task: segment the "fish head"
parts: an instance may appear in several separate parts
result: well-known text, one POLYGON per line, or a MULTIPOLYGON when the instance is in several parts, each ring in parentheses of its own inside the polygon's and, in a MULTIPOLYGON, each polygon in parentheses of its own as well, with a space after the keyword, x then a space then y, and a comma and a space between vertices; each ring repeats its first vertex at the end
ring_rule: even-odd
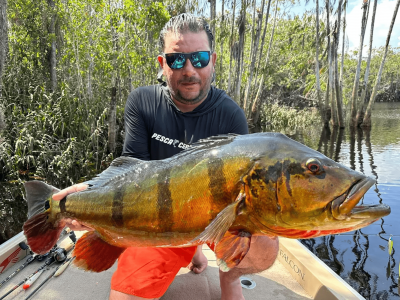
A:
POLYGON ((246 204, 254 213, 251 219, 262 231, 293 238, 306 238, 355 230, 368 225, 390 213, 390 207, 384 204, 370 205, 358 204, 369 188, 375 184, 375 180, 330 159, 322 154, 283 135, 276 138, 274 147, 266 151, 264 155, 256 159, 254 165, 243 181, 246 187, 246 204))

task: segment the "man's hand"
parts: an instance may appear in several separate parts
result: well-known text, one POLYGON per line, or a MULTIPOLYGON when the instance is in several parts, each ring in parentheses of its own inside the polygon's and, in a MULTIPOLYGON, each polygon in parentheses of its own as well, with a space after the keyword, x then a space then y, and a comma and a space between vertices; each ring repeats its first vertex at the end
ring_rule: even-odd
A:
POLYGON ((208 260, 202 251, 202 245, 198 245, 195 254, 193 257, 192 261, 189 265, 188 268, 195 273, 198 274, 204 271, 206 268, 208 264, 208 260))
MULTIPOLYGON (((87 189, 88 185, 86 184, 80 183, 82 184, 77 184, 64 189, 57 193, 52 196, 53 200, 58 201, 59 201, 66 197, 67 195, 87 189)), ((67 218, 62 220, 65 221, 65 226, 68 226, 71 230, 82 231, 86 230, 89 231, 93 231, 93 229, 84 225, 73 219, 67 218)))

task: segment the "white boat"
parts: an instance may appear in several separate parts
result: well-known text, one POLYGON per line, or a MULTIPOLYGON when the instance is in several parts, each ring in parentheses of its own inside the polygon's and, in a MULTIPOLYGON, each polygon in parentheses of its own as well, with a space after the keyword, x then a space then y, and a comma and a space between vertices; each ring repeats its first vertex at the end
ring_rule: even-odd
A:
MULTIPOLYGON (((277 260, 271 268, 261 273, 249 275, 241 278, 244 296, 248 300, 269 299, 280 300, 297 299, 350 300, 365 299, 298 241, 284 238, 280 238, 280 248, 277 260)), ((79 300, 86 299, 107 300, 109 295, 111 277, 116 268, 116 264, 108 270, 100 273, 85 272, 71 264, 60 277, 52 277, 28 299, 53 300, 79 300)), ((209 261, 209 265, 203 273, 195 274, 183 267, 161 300, 215 300, 220 299, 220 294, 218 270, 214 253, 204 244, 203 250, 209 261)), ((24 235, 21 233, 0 246, 0 284, 26 262, 30 250, 22 250, 18 243, 26 242, 24 235)), ((0 298, 44 264, 44 260, 40 262, 35 260, 14 276, 0 287, 0 298)), ((23 290, 22 285, 3 299, 25 299, 62 263, 53 263, 28 290, 23 290)), ((71 243, 68 237, 59 243, 61 247, 67 243, 71 243)), ((75 232, 78 237, 84 232, 75 232)))

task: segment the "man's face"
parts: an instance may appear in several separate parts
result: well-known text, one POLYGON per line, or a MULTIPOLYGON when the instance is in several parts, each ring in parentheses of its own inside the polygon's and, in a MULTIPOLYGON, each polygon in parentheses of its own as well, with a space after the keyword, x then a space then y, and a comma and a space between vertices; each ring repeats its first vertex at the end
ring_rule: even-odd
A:
MULTIPOLYGON (((172 69, 168 66, 164 57, 158 55, 158 60, 162 69, 170 90, 171 95, 174 100, 186 105, 194 105, 205 100, 209 92, 217 54, 213 53, 207 66, 203 68, 194 68, 190 61, 187 59, 182 69, 172 69)), ((187 32, 182 34, 168 33, 165 38, 165 44, 164 53, 189 53, 197 51, 211 51, 206 32, 202 31, 197 33, 187 32)))

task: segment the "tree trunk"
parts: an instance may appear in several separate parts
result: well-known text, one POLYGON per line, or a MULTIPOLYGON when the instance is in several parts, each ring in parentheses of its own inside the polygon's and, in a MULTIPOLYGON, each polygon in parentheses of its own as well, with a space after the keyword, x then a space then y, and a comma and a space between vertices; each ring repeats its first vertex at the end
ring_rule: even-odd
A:
POLYGON ((56 42, 55 29, 56 17, 55 4, 53 0, 48 0, 48 4, 50 8, 51 15, 51 21, 49 29, 49 33, 51 37, 51 46, 49 59, 50 71, 51 91, 54 92, 57 90, 57 83, 56 62, 57 64, 56 55, 56 42))
POLYGON ((7 0, 0 0, 0 98, 2 97, 3 83, 2 79, 6 64, 6 59, 8 52, 7 50, 8 46, 8 31, 7 10, 7 0))
POLYGON ((338 65, 338 59, 337 54, 338 50, 338 46, 340 35, 341 9, 342 11, 342 0, 340 0, 338 6, 338 13, 337 26, 334 37, 334 48, 333 46, 334 52, 335 76, 334 80, 335 84, 336 106, 337 110, 337 117, 338 125, 340 128, 344 128, 344 122, 342 104, 342 99, 341 90, 339 86, 338 65))
MULTIPOLYGON (((246 115, 248 115, 248 111, 247 104, 249 101, 249 96, 251 92, 252 83, 253 75, 254 70, 257 56, 257 51, 259 44, 262 22, 263 13, 259 11, 257 21, 257 26, 254 39, 252 55, 249 73, 248 81, 246 90, 245 94, 244 105, 244 110, 246 115)), ((265 0, 263 0, 262 3, 262 7, 264 7, 265 0)))
POLYGON ((221 56, 219 60, 220 61, 219 76, 220 76, 219 85, 220 88, 223 88, 223 79, 222 74, 223 58, 222 60, 223 54, 223 47, 225 35, 223 35, 224 31, 224 6, 225 0, 222 0, 222 14, 220 26, 221 30, 220 29, 221 33, 220 42, 221 42, 220 46, 220 50, 221 56))
MULTIPOLYGON (((343 78, 344 63, 344 59, 345 53, 344 54, 345 46, 345 38, 346 20, 346 16, 347 0, 345 0, 344 5, 344 10, 343 8, 344 13, 343 24, 343 33, 342 46, 341 65, 339 81, 340 95, 342 96, 343 78)), ((343 96, 342 98, 342 104, 343 102, 343 96)))
MULTIPOLYGON (((261 98, 264 82, 264 73, 261 77, 257 94, 253 102, 251 112, 250 120, 253 125, 257 124, 260 113, 261 106, 263 102, 261 98)), ((275 11, 274 18, 274 22, 272 30, 268 49, 265 62, 265 66, 269 65, 268 64, 269 56, 273 41, 274 33, 276 25, 278 6, 278 1, 276 1, 275 11)))
POLYGON ((360 105, 357 112, 356 119, 357 125, 359 125, 362 123, 364 106, 365 101, 366 93, 368 89, 368 82, 372 52, 373 37, 374 25, 377 4, 377 0, 374 0, 373 13, 371 21, 370 40, 369 47, 369 51, 367 60, 367 64, 364 79, 363 88, 361 96, 360 105))
POLYGON ((315 66, 316 84, 316 88, 318 104, 319 109, 321 116, 322 121, 324 122, 324 120, 325 114, 323 113, 325 109, 322 102, 321 91, 320 81, 319 72, 320 72, 319 65, 319 0, 316 0, 316 41, 315 62, 315 66))
POLYGON ((260 52, 257 69, 258 70, 260 69, 262 58, 261 60, 263 51, 265 37, 268 23, 270 8, 271 0, 268 0, 267 10, 265 20, 265 25, 264 29, 261 43, 260 52))
POLYGON ((234 0, 233 5, 232 21, 230 22, 232 23, 231 28, 230 44, 229 44, 231 48, 230 54, 230 58, 229 63, 230 63, 229 68, 229 73, 228 84, 227 93, 230 94, 231 90, 231 85, 232 71, 231 73, 232 68, 232 64, 234 48, 233 38, 234 32, 235 20, 235 16, 236 0, 234 0))
POLYGON ((210 4, 210 22, 211 30, 213 34, 213 35, 215 39, 215 25, 216 7, 216 0, 209 0, 210 4))
POLYGON ((388 50, 392 31, 397 14, 399 8, 400 2, 400 0, 397 0, 396 6, 394 12, 389 30, 386 42, 385 48, 385 52, 383 56, 378 74, 368 105, 366 111, 362 125, 364 127, 371 127, 371 112, 373 103, 374 103, 378 88, 380 81, 388 50))
POLYGON ((242 10, 239 22, 238 21, 239 31, 239 42, 238 53, 236 77, 235 90, 234 98, 237 103, 241 106, 242 106, 242 102, 240 99, 240 92, 242 79, 243 59, 243 54, 244 44, 245 34, 246 12, 246 8, 243 4, 245 3, 243 1, 242 6, 242 10))
POLYGON ((115 151, 116 145, 116 131, 117 133, 116 126, 116 101, 117 91, 116 87, 112 87, 111 90, 111 98, 109 110, 108 131, 108 144, 109 152, 112 153, 115 151))
POLYGON ((330 94, 332 87, 332 72, 331 51, 330 30, 330 23, 329 19, 330 13, 330 5, 329 0, 326 0, 325 3, 326 7, 327 19, 327 23, 326 27, 327 33, 327 42, 328 64, 328 76, 326 93, 325 98, 325 111, 324 126, 327 127, 329 126, 329 122, 330 118, 328 117, 329 103, 330 94))
POLYGON ((357 112, 357 103, 359 83, 360 74, 362 58, 363 44, 365 33, 367 22, 367 11, 369 0, 363 0, 363 5, 362 7, 363 11, 360 40, 358 56, 358 61, 352 93, 350 119, 350 126, 357 126, 356 114, 357 112))

